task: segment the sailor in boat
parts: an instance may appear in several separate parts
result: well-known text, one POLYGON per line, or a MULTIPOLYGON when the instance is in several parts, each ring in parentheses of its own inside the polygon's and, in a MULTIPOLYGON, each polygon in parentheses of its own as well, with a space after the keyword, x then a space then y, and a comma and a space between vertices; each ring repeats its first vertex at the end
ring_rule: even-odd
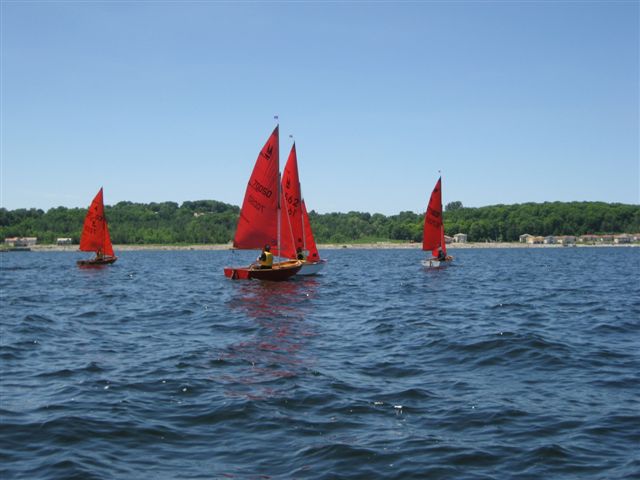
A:
POLYGON ((298 247, 296 252, 297 254, 297 259, 304 262, 306 259, 304 253, 300 247, 298 247))
POLYGON ((260 269, 271 269, 273 264, 273 255, 270 251, 270 246, 266 244, 257 260, 260 269))
POLYGON ((101 249, 98 249, 96 252, 96 256, 95 260, 102 261, 104 257, 103 253, 101 249))
POLYGON ((438 254, 436 258, 438 261, 443 262, 452 261, 453 259, 453 257, 445 254, 441 247, 439 247, 438 250, 438 254))

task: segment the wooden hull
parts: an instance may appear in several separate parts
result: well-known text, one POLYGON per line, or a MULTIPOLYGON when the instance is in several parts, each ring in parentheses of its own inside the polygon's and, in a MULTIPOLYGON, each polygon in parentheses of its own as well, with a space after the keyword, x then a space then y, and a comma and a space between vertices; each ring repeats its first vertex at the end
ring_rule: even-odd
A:
POLYGON ((224 272, 225 276, 234 280, 238 280, 255 279, 269 281, 283 281, 292 277, 298 273, 302 267, 302 263, 296 260, 274 263, 271 269, 261 269, 255 265, 251 265, 244 267, 225 267, 224 272))
POLYGON ((438 258, 433 258, 422 260, 422 265, 427 268, 440 268, 448 266, 453 262, 453 257, 449 256, 448 256, 446 260, 442 261, 437 259, 438 258))
POLYGON ((81 267, 99 267, 112 264, 116 261, 118 257, 112 256, 114 257, 104 257, 99 259, 97 258, 86 260, 78 260, 77 265, 81 267))
POLYGON ((321 260, 317 262, 304 262, 300 270, 297 275, 303 276, 307 276, 314 275, 321 271, 324 267, 327 262, 326 260, 321 260))

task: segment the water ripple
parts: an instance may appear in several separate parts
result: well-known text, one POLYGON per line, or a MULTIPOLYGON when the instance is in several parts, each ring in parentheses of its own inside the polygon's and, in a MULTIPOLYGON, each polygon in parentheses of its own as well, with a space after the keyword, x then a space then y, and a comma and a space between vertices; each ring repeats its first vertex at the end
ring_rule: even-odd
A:
POLYGON ((123 252, 112 268, 87 271, 75 268, 76 253, 5 254, 0 265, 1 307, 0 363, 0 474, 1 478, 62 479, 194 478, 269 479, 493 479, 512 478, 623 479, 640 477, 638 400, 640 396, 640 249, 573 249, 460 250, 454 268, 432 271, 421 268, 419 250, 337 250, 326 252, 329 262, 323 275, 282 283, 232 282, 222 276, 222 266, 250 261, 254 252, 123 252))

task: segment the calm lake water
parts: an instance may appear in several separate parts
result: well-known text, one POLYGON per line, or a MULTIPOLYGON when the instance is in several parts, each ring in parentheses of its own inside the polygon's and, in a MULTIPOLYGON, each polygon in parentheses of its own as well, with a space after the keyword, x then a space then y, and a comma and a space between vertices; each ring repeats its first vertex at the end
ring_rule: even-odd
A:
POLYGON ((322 275, 280 283, 228 280, 221 267, 251 260, 257 252, 199 251, 121 252, 117 264, 100 270, 78 270, 75 260, 89 255, 78 253, 7 253, 1 255, 0 422, 0 477, 4 479, 432 479, 605 479, 640 478, 640 248, 568 248, 556 249, 455 250, 456 266, 427 272, 418 264, 424 254, 417 250, 338 250, 321 252, 330 261, 322 275))

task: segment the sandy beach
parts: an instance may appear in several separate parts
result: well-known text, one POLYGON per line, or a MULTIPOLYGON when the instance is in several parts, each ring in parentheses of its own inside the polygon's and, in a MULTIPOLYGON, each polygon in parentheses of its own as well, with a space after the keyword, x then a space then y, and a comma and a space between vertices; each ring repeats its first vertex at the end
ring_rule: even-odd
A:
MULTIPOLYGON (((197 245, 114 245, 114 250, 119 251, 170 251, 193 250, 232 250, 231 244, 199 244, 197 245)), ((533 249, 548 248, 572 248, 557 244, 526 244, 515 242, 466 242, 446 245, 449 250, 466 249, 509 248, 533 249)), ((318 244, 318 250, 349 249, 421 249, 421 243, 376 242, 373 243, 318 244)), ((65 251, 69 252, 78 251, 78 245, 37 245, 30 247, 32 251, 65 251)), ((577 244, 576 247, 639 247, 640 244, 620 244, 587 245, 577 244)))

